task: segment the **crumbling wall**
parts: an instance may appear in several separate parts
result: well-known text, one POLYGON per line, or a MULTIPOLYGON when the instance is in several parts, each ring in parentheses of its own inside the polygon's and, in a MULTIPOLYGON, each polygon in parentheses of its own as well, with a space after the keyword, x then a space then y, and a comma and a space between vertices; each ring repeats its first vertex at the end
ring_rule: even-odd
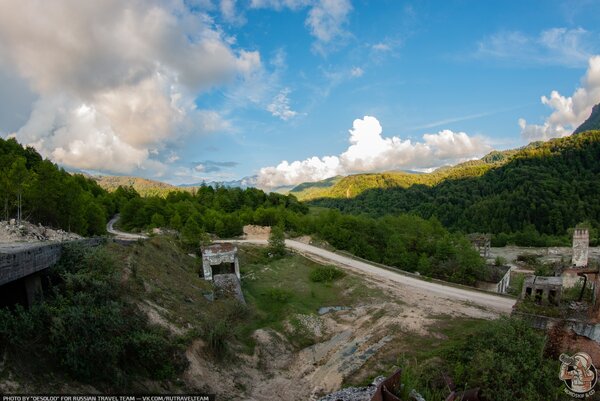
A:
POLYGON ((589 233, 588 229, 575 229, 573 235, 573 248, 572 265, 576 267, 586 267, 588 263, 589 247, 589 233))
POLYGON ((231 244, 227 243, 219 243, 221 244, 216 244, 205 247, 202 251, 202 259, 204 278, 207 280, 212 280, 213 278, 212 266, 219 265, 223 263, 228 263, 233 264, 235 274, 240 280, 239 261, 237 254, 237 248, 231 244))
POLYGON ((241 302, 241 303, 245 304, 245 301, 241 287, 240 281, 235 274, 219 274, 214 276, 213 282, 216 290, 216 298, 234 298, 241 302))

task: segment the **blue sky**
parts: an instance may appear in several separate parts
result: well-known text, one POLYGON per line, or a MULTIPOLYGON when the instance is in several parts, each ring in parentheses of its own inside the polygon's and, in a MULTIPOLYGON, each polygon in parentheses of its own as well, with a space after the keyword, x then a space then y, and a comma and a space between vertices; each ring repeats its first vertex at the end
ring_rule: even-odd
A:
POLYGON ((256 175, 262 187, 275 187, 342 174, 389 170, 427 170, 480 156, 493 149, 514 148, 530 141, 568 135, 600 100, 600 42, 600 1, 460 1, 272 0, 108 1, 88 6, 61 0, 43 4, 25 1, 19 10, 0 10, 0 101, 7 106, 0 113, 0 135, 16 137, 67 168, 114 174, 133 174, 175 183, 230 180, 256 175))

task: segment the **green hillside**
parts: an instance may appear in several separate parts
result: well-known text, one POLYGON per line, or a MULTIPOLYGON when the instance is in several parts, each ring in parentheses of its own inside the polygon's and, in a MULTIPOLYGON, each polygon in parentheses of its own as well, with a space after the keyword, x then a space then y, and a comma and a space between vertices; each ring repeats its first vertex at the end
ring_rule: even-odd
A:
POLYGON ((142 196, 166 196, 169 192, 182 191, 186 191, 191 192, 198 187, 179 187, 166 183, 139 177, 125 176, 95 176, 91 178, 97 182, 100 186, 110 192, 116 191, 118 187, 131 187, 142 196))
MULTIPOLYGON (((337 208, 344 212, 377 216, 402 213, 414 213, 425 218, 436 217, 446 227, 467 232, 488 232, 508 235, 515 232, 525 236, 516 242, 534 245, 541 244, 540 234, 556 236, 566 235, 568 229, 586 220, 594 229, 600 227, 600 204, 597 200, 600 196, 600 131, 590 131, 576 135, 531 145, 512 154, 508 158, 487 165, 484 161, 471 163, 479 174, 448 176, 434 185, 414 184, 407 188, 399 186, 391 188, 370 189, 351 199, 323 199, 311 201, 313 205, 337 208)), ((463 167, 458 166, 448 171, 461 172, 463 167)))
MULTIPOLYGON (((306 201, 321 198, 353 198, 366 191, 372 189, 407 188, 413 185, 421 185, 430 186, 435 185, 446 179, 451 179, 480 176, 491 168, 505 163, 515 155, 517 150, 494 151, 479 160, 470 161, 453 166, 442 167, 430 173, 391 172, 359 174, 343 177, 339 176, 312 183, 302 183, 289 192, 301 200, 306 201)), ((536 143, 529 146, 535 147, 540 145, 536 143)))

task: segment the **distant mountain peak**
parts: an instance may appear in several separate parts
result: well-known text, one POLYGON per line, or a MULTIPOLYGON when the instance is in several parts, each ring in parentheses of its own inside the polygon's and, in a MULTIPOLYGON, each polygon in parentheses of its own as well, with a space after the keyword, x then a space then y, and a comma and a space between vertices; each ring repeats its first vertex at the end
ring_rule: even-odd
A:
POLYGON ((598 104, 593 107, 590 115, 572 134, 577 134, 583 132, 591 130, 600 130, 600 104, 598 104))

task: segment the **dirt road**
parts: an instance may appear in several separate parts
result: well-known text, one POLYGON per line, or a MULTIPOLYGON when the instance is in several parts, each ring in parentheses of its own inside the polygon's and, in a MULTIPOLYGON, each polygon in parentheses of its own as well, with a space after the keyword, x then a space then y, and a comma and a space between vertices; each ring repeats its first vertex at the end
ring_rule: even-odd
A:
POLYGON ((148 238, 147 236, 140 234, 136 234, 123 232, 118 230, 114 228, 114 225, 118 220, 120 216, 117 214, 108 222, 106 228, 108 233, 115 235, 117 239, 134 241, 135 240, 148 238))
MULTIPOLYGON (((465 288, 461 288, 423 280, 389 270, 325 250, 317 247, 292 240, 286 240, 286 247, 310 256, 312 255, 335 264, 385 281, 390 284, 412 287, 421 293, 443 298, 471 303, 500 313, 510 313, 512 308, 515 303, 515 299, 465 288)), ((235 240, 227 242, 248 243, 266 245, 267 240, 235 240)))

